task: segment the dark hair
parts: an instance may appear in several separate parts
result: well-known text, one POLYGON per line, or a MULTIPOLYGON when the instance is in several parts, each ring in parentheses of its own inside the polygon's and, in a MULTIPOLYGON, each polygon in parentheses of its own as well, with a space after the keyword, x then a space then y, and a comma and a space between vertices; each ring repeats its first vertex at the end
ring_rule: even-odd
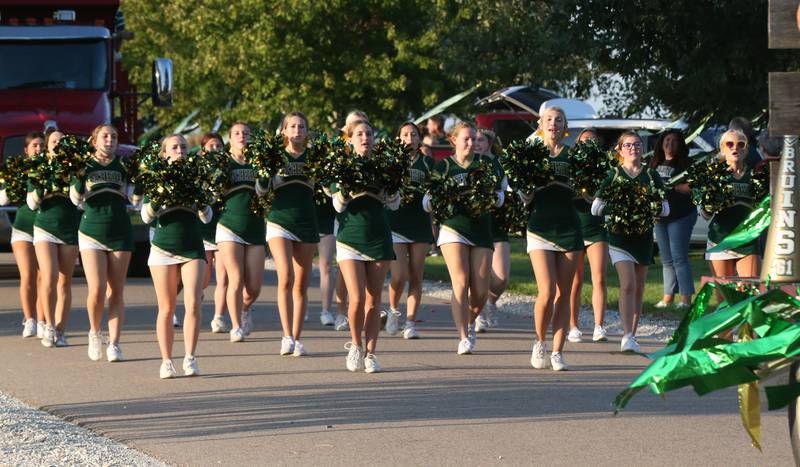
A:
POLYGON ((729 122, 728 129, 731 130, 739 130, 744 133, 748 140, 752 137, 752 124, 747 118, 739 116, 740 117, 735 117, 729 122))
POLYGON ((201 139, 201 143, 200 144, 201 148, 204 148, 205 146, 210 140, 215 139, 219 140, 220 142, 224 144, 224 141, 221 135, 215 132, 208 132, 203 135, 201 139))
POLYGON ((44 134, 41 132, 35 131, 27 134, 25 138, 24 148, 25 152, 32 141, 33 142, 36 139, 42 139, 45 146, 46 151, 46 140, 44 134))
POLYGON ((428 118, 430 119, 428 120, 432 120, 437 123, 439 127, 443 130, 444 128, 444 122, 445 122, 444 118, 441 114, 437 114, 428 118))
POLYGON ((690 165, 689 153, 689 149, 680 130, 672 128, 665 131, 660 134, 656 142, 654 149, 654 154, 650 164, 651 168, 656 168, 663 163, 666 158, 663 147, 664 140, 670 135, 675 135, 678 141, 678 147, 675 157, 677 167, 682 167, 690 165))
POLYGON ((397 136, 399 137, 402 130, 404 128, 407 126, 412 126, 415 130, 419 136, 421 142, 422 135, 418 126, 412 121, 407 121, 403 123, 402 123, 399 128, 397 132, 397 136))

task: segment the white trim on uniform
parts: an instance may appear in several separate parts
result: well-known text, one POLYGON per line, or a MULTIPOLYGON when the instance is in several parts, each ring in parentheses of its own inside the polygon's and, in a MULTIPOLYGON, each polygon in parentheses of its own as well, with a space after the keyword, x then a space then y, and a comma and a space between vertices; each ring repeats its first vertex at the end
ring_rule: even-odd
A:
POLYGON ((95 250, 106 251, 108 252, 113 251, 109 246, 104 245, 95 239, 89 236, 82 232, 78 232, 79 248, 80 251, 87 250, 95 250))
POLYGON ((626 251, 625 250, 609 245, 609 257, 610 255, 612 265, 622 261, 630 261, 636 264, 639 264, 635 257, 626 251))
POLYGON ((295 235, 283 227, 278 224, 271 222, 267 222, 266 229, 266 240, 268 243, 270 239, 275 238, 283 238, 295 242, 301 242, 301 240, 295 235))
POLYGON ((162 266, 180 264, 186 263, 195 260, 170 253, 153 245, 150 247, 150 253, 148 259, 148 266, 162 266))
POLYGON ((407 244, 415 243, 414 241, 397 233, 393 231, 392 232, 392 242, 394 243, 407 244))
POLYGON ((746 256, 731 250, 726 250, 718 252, 709 252, 708 250, 718 245, 710 240, 707 240, 707 248, 705 254, 705 260, 734 260, 743 258, 746 256))
POLYGON ((530 231, 526 231, 526 241, 527 239, 526 252, 529 253, 535 250, 542 250, 560 252, 566 252, 567 250, 548 240, 530 231))
POLYGON ((44 242, 56 244, 66 244, 67 243, 54 235, 39 227, 35 226, 34 227, 33 243, 35 244, 40 242, 44 242))
POLYGON ((205 240, 203 241, 204 245, 204 249, 206 252, 211 251, 218 251, 218 248, 216 244, 212 242, 205 240))
POLYGON ((475 244, 452 228, 447 226, 441 226, 439 230, 439 234, 437 240, 437 246, 441 246, 448 243, 459 243, 464 244, 470 246, 475 246, 475 244))
POLYGON ((10 243, 20 242, 24 242, 33 243, 34 240, 32 236, 26 232, 12 227, 12 231, 10 243))
POLYGON ((336 258, 337 262, 340 262, 346 260, 364 261, 367 262, 375 261, 377 260, 366 255, 343 243, 336 241, 336 258))
POLYGON ((246 245, 251 245, 251 243, 246 242, 240 237, 234 233, 229 229, 221 224, 217 224, 217 227, 215 237, 215 241, 217 244, 224 242, 232 242, 241 244, 246 245))

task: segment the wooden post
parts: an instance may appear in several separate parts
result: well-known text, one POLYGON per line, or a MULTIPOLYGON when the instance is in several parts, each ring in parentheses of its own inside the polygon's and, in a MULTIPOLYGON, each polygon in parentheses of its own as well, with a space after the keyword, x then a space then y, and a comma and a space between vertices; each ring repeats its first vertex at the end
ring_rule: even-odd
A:
POLYGON ((798 13, 799 9, 797 0, 769 0, 768 15, 769 49, 787 49, 800 48, 800 29, 798 26, 798 13))

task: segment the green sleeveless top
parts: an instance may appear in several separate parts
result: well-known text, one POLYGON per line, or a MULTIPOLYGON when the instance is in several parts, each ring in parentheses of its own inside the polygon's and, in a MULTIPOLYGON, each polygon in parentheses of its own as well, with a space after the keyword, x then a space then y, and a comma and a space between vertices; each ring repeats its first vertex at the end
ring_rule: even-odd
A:
POLYGON ((434 241, 432 230, 431 215, 423 210, 422 201, 423 194, 420 189, 426 181, 433 165, 432 158, 419 154, 413 161, 410 171, 411 176, 410 185, 415 188, 413 198, 408 202, 403 202, 397 210, 388 212, 391 229, 394 234, 404 238, 413 243, 430 243, 434 241))
POLYGON ((576 251, 584 249, 580 220, 574 204, 575 193, 572 187, 570 168, 569 147, 564 147, 558 155, 550 159, 556 179, 535 192, 532 201, 532 211, 529 218, 527 230, 532 233, 562 248, 566 251, 576 251))
MULTIPOLYGON (((337 215, 339 226, 336 236, 337 248, 344 246, 375 261, 396 259, 394 252, 389 221, 383 202, 370 195, 363 195, 349 201, 344 211, 337 215)), ((334 185, 331 190, 334 194, 339 191, 338 186, 334 185)), ((369 193, 379 195, 379 190, 368 190, 369 193)))
POLYGON ((29 235, 33 236, 33 229, 37 215, 36 211, 32 211, 24 201, 18 207, 14 219, 13 228, 29 235))
POLYGON ((256 172, 249 163, 241 164, 229 157, 228 169, 230 173, 230 185, 223 199, 224 207, 218 221, 218 225, 223 226, 250 244, 265 244, 265 224, 264 219, 257 217, 251 210, 251 202, 255 195, 256 172))
POLYGON ((306 243, 319 243, 319 234, 314 197, 314 183, 307 175, 305 169, 306 153, 296 157, 286 152, 288 159, 287 165, 279 174, 274 176, 271 182, 274 195, 270 212, 267 219, 269 223, 273 223, 278 225, 306 243))
MULTIPOLYGON (((65 194, 57 194, 55 195, 46 195, 39 205, 34 223, 34 227, 39 228, 54 236, 69 245, 78 245, 78 230, 80 222, 80 214, 77 208, 65 194)), ((41 198, 41 191, 37 189, 37 193, 41 198)))
MULTIPOLYGON (((752 181, 752 168, 747 166, 741 178, 736 179, 731 171, 727 178, 727 182, 731 184, 733 189, 734 204, 727 207, 714 215, 709 224, 708 237, 709 241, 716 245, 728 235, 752 212, 754 203, 752 181)), ((744 256, 762 254, 760 246, 759 239, 755 239, 750 242, 733 249, 733 251, 744 256)))
POLYGON ((103 165, 94 159, 89 160, 84 175, 79 179, 73 180, 72 186, 78 193, 83 195, 84 212, 81 217, 79 228, 80 233, 89 237, 113 251, 132 251, 133 247, 131 221, 127 210, 128 200, 127 195, 128 175, 118 155, 107 165, 103 165))
MULTIPOLYGON (((488 211, 479 216, 471 217, 466 214, 457 214, 451 218, 443 220, 441 224, 442 228, 449 228, 479 247, 493 249, 493 245, 491 229, 491 217, 488 211)), ((453 178, 461 185, 466 187, 468 174, 477 168, 480 163, 482 156, 476 154, 470 164, 466 167, 462 167, 456 163, 455 159, 451 156, 439 162, 435 167, 436 171, 448 177, 453 178)))
MULTIPOLYGON (((157 213, 156 218, 153 222, 154 232, 151 242, 152 247, 161 254, 187 261, 198 259, 206 260, 201 229, 201 225, 205 225, 200 221, 196 210, 188 207, 177 206, 167 208, 157 213)), ((145 196, 144 203, 149 203, 149 199, 145 196)))

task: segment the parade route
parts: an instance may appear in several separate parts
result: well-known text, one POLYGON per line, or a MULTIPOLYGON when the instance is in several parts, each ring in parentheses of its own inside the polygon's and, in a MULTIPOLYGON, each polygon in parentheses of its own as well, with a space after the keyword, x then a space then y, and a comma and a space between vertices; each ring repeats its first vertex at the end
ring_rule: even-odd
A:
MULTIPOLYGON (((154 329, 155 299, 150 279, 130 279, 125 290, 128 316, 122 341, 125 363, 90 362, 86 354, 85 280, 76 279, 68 349, 46 349, 35 339, 21 339, 17 281, 0 281, 0 390, 31 405, 144 452, 167 463, 181 465, 525 465, 542 462, 548 465, 793 465, 784 411, 763 413, 763 454, 750 446, 739 420, 735 388, 699 397, 686 390, 668 394, 665 401, 643 391, 620 416, 614 417, 609 403, 647 365, 644 357, 619 355, 619 335, 606 344, 568 344, 564 354, 573 371, 532 370, 529 364, 532 338, 530 318, 505 316, 500 329, 479 335, 476 355, 458 356, 448 306, 427 296, 419 327, 423 339, 411 341, 382 334, 377 353, 387 372, 380 374, 349 373, 344 368, 344 345, 350 334, 319 326, 318 288, 310 288, 312 318, 301 340, 311 355, 299 358, 278 356, 280 336, 275 297, 275 272, 265 271, 265 286, 255 312, 256 329, 246 343, 231 344, 227 335, 207 331, 213 308, 208 300, 203 307, 204 324, 197 353, 202 376, 163 381, 158 378, 159 358, 154 329)), ((177 333, 174 360, 178 368, 183 355, 182 340, 177 333)), ((643 339, 643 351, 654 351, 656 342, 643 339)))

